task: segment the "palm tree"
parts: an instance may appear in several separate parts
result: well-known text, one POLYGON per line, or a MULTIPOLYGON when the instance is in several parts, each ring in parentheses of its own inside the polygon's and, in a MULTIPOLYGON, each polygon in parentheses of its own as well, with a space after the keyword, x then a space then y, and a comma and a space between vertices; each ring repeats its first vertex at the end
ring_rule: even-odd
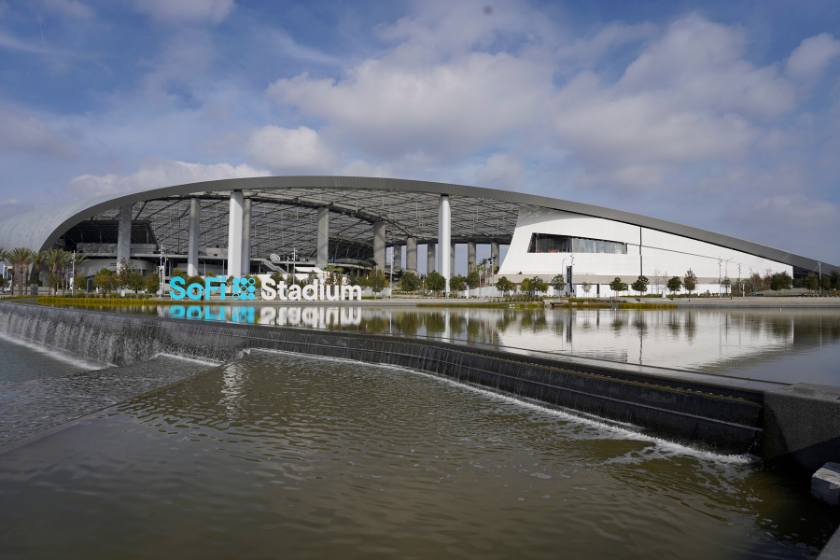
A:
POLYGON ((11 263, 14 276, 14 280, 18 286, 18 295, 24 295, 25 286, 28 267, 31 261, 32 250, 25 248, 19 248, 14 249, 7 254, 7 260, 11 263))
POLYGON ((74 277, 71 280, 71 285, 75 286, 76 277, 75 277, 78 273, 80 265, 87 261, 88 259, 84 254, 76 253, 72 254, 71 261, 72 269, 74 277))
POLYGON ((30 277, 30 284, 37 284, 40 280, 41 269, 46 263, 47 254, 46 251, 40 251, 36 252, 33 252, 31 257, 32 269, 30 277))
POLYGON ((67 251, 61 250, 61 256, 58 264, 60 268, 61 273, 62 291, 62 295, 66 295, 66 273, 68 265, 72 262, 72 253, 67 251))
MULTIPOLYGON (((50 270, 51 274, 56 275, 62 258, 64 251, 59 248, 52 248, 47 251, 46 263, 50 270)), ((51 280, 50 285, 50 293, 52 293, 53 286, 53 282, 51 280)))

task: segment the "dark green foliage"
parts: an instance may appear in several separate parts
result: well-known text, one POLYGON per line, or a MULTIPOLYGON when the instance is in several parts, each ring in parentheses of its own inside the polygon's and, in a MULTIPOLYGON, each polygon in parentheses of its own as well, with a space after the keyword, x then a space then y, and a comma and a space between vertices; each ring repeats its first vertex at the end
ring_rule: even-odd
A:
POLYGON ((426 279, 426 285, 428 289, 436 293, 436 294, 445 289, 446 285, 446 279, 439 273, 435 271, 429 273, 426 279))
POLYGON ((667 281, 667 288, 674 294, 682 288, 683 282, 678 276, 674 276, 667 281))
POLYGON ((413 292, 418 290, 420 286, 420 281, 418 277, 413 272, 407 271, 402 273, 402 276, 398 283, 401 289, 407 292, 413 292))
POLYGON ((637 279, 631 286, 632 289, 640 294, 646 292, 648 288, 649 280, 646 276, 640 275, 637 279))

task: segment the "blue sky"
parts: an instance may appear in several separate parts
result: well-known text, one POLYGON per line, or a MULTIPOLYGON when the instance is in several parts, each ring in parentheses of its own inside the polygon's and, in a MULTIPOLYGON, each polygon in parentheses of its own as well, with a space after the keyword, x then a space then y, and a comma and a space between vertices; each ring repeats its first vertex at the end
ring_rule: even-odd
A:
POLYGON ((413 178, 509 189, 620 208, 713 230, 840 264, 840 160, 840 3, 834 2, 523 2, 467 1, 379 2, 262 2, 239 0, 0 0, 0 217, 67 200, 218 178, 275 174, 341 174, 413 178))

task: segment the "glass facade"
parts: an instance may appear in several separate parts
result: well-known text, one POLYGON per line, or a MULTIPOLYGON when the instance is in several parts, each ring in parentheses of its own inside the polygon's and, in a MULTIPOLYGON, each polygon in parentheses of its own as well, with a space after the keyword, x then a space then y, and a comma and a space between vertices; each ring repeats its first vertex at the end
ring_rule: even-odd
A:
POLYGON ((603 240, 556 235, 535 233, 532 236, 528 251, 530 253, 598 253, 627 254, 627 247, 625 243, 603 240))

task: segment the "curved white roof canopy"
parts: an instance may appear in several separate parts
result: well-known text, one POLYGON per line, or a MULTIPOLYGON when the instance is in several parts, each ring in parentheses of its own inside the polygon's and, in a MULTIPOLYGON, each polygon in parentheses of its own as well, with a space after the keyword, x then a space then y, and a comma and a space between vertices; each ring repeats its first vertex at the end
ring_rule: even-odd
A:
MULTIPOLYGON (((135 213, 135 219, 147 219, 168 210, 168 228, 162 221, 154 226, 165 229, 156 236, 164 245, 180 247, 184 240, 187 222, 172 224, 172 220, 182 218, 189 199, 195 197, 217 201, 217 212, 208 214, 202 209, 202 234, 216 231, 222 246, 227 234, 225 201, 231 190, 242 190, 255 204, 253 227, 259 233, 261 225, 268 229, 286 219, 286 226, 276 226, 283 231, 303 230, 302 235, 310 236, 315 226, 307 227, 315 208, 326 206, 346 221, 331 224, 331 235, 353 242, 369 236, 369 225, 375 221, 388 222, 388 243, 400 242, 410 235, 420 242, 433 241, 437 238, 437 196, 444 194, 452 196, 452 240, 460 242, 468 240, 509 242, 520 205, 530 205, 616 221, 673 234, 728 248, 816 272, 819 261, 741 239, 642 215, 586 204, 515 192, 442 183, 399 179, 331 176, 289 176, 228 179, 180 185, 118 195, 106 195, 83 201, 59 204, 26 212, 0 222, 0 248, 25 247, 38 251, 51 247, 67 230, 85 220, 111 215, 121 206, 136 203, 147 203, 135 213), (295 210, 304 211, 304 217, 292 215, 295 210)), ((839 269, 823 263, 823 272, 839 269)), ((254 247, 254 255, 261 254, 259 247, 254 247)))

